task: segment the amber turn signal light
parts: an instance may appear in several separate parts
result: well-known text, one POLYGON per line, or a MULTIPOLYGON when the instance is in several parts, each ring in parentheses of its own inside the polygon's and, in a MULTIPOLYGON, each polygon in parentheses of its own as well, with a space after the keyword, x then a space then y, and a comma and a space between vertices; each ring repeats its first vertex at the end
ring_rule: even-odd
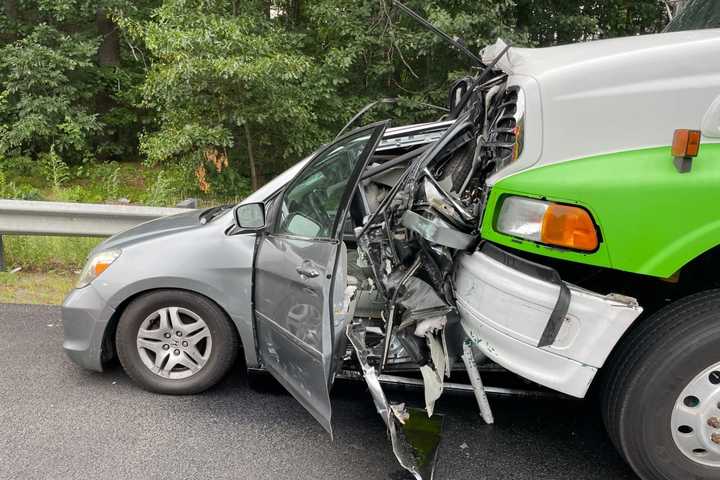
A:
POLYGON ((679 173, 686 173, 692 170, 692 159, 698 155, 701 141, 701 131, 684 129, 677 129, 674 134, 672 146, 672 154, 674 158, 674 163, 679 173))
POLYGON ((675 157, 696 157, 699 152, 701 137, 701 132, 697 130, 677 129, 674 134, 672 148, 672 155, 675 157))
POLYGON ((96 277, 98 276, 106 270, 111 264, 112 263, 98 262, 94 267, 96 277))
POLYGON ((598 247, 598 236, 592 218, 586 210, 578 207, 556 204, 550 204, 543 217, 541 233, 541 241, 546 244, 554 245, 584 251, 595 251, 598 247))

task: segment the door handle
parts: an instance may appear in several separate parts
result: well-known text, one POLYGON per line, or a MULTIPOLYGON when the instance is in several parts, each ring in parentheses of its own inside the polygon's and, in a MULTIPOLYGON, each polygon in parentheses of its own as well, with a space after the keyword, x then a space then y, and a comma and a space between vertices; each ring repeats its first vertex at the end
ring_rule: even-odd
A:
POLYGON ((296 271, 301 277, 308 278, 314 278, 318 276, 319 276, 319 272, 316 270, 312 268, 306 268, 302 266, 298 266, 297 268, 296 266, 296 271))

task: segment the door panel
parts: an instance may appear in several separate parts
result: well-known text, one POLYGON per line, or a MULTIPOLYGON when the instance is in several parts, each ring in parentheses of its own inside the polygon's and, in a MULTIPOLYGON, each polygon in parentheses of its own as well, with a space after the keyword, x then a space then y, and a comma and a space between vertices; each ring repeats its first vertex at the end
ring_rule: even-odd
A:
POLYGON ((344 137, 318 154, 288 186, 279 200, 275 214, 277 218, 270 220, 271 227, 260 238, 255 261, 254 298, 256 336, 259 355, 264 365, 332 435, 329 392, 333 371, 334 346, 338 345, 335 321, 345 322, 345 318, 334 319, 333 304, 334 300, 333 289, 345 289, 345 268, 338 268, 338 261, 345 261, 340 239, 345 218, 360 175, 378 144, 386 127, 386 122, 358 130, 344 137))
POLYGON ((332 352, 331 330, 323 327, 323 317, 329 313, 330 283, 327 276, 332 275, 338 247, 338 243, 276 237, 268 237, 263 243, 256 268, 255 291, 258 345, 265 366, 303 405, 323 426, 326 430, 330 431, 329 391, 328 382, 330 364, 322 352, 332 352), (298 273, 297 267, 319 275, 312 277, 298 273))

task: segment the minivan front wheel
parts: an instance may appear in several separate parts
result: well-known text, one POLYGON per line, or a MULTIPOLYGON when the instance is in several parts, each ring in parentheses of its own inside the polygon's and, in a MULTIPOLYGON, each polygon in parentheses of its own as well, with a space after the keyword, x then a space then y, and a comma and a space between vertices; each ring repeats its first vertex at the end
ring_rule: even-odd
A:
POLYGON ((634 330, 613 355, 603 392, 605 423, 612 441, 643 480, 720 479, 720 290, 713 290, 691 296, 669 305, 646 319, 634 330))
POLYGON ((119 359, 124 369, 131 378, 142 387, 150 391, 167 394, 192 394, 201 392, 215 385, 234 364, 238 348, 237 334, 224 313, 218 306, 206 298, 186 291, 162 290, 143 295, 127 306, 120 319, 116 333, 116 346, 119 359))

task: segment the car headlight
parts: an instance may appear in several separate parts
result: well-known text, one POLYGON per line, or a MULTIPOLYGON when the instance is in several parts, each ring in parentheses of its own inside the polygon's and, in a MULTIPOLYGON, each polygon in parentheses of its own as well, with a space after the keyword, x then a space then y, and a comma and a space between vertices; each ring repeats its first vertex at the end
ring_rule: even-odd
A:
POLYGON ((504 198, 496 224, 496 228, 499 232, 521 238, 545 244, 583 251, 595 251, 598 247, 599 243, 597 230, 590 214, 584 209, 580 207, 560 204, 534 199, 514 196, 504 198))
POLYGON ((82 288, 88 285, 103 273, 121 254, 121 250, 117 249, 113 249, 97 253, 88 260, 81 273, 78 281, 75 288, 82 288))

